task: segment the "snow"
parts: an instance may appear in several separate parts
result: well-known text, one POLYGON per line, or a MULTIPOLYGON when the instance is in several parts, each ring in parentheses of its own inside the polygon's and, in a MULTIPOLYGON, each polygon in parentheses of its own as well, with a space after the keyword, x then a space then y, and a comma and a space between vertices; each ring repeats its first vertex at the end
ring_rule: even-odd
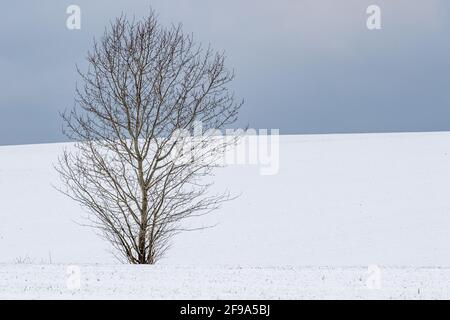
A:
POLYGON ((68 286, 67 266, 61 265, 0 265, 0 298, 5 299, 306 299, 450 299, 450 268, 382 268, 381 289, 371 289, 366 285, 368 277, 366 268, 358 267, 277 267, 270 268, 234 266, 172 266, 80 265, 80 287, 68 286))
POLYGON ((274 298, 300 298, 304 295, 319 297, 335 297, 338 293, 343 297, 368 297, 367 288, 358 282, 361 274, 367 279, 367 265, 377 265, 385 270, 389 285, 382 297, 447 297, 450 260, 450 132, 430 133, 354 134, 280 136, 279 174, 262 176, 256 165, 237 165, 219 170, 215 187, 219 190, 227 189, 241 196, 212 214, 188 222, 195 226, 219 224, 211 229, 181 234, 174 239, 173 246, 159 266, 147 267, 118 266, 108 245, 89 228, 82 226, 85 213, 70 199, 56 191, 53 186, 59 183, 53 165, 65 144, 49 144, 0 147, 0 264, 0 296, 15 297, 22 295, 33 297, 66 297, 73 294, 60 289, 45 290, 46 285, 56 289, 64 286, 65 267, 69 264, 81 265, 87 278, 87 289, 77 294, 92 297, 114 296, 111 290, 116 290, 118 297, 134 297, 213 298, 217 288, 217 297, 274 298), (107 283, 107 291, 98 292, 94 279, 99 276, 107 283), (162 279, 150 289, 143 289, 151 280, 136 281, 146 277, 162 279), (130 285, 125 288, 116 283, 121 277, 130 285), (191 280, 200 275, 206 279, 201 284, 191 280), (233 291, 230 281, 236 282, 237 290, 233 291), (25 278, 29 281, 31 290, 26 289, 25 278), (136 268, 137 272, 127 272, 128 268, 136 268), (272 293, 273 287, 284 288, 272 293), (320 281, 323 273, 328 280, 320 281), (31 264, 17 264, 25 260, 31 264))

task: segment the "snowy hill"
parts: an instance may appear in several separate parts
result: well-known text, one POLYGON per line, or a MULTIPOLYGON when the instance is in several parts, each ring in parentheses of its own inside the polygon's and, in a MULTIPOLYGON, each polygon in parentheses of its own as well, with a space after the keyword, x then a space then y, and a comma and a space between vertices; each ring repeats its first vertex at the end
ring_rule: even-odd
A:
MULTIPOLYGON (((398 134, 362 134, 281 136, 279 174, 271 176, 260 175, 257 166, 233 166, 220 170, 217 175, 217 189, 227 188, 236 194, 241 193, 239 198, 226 204, 217 212, 191 222, 200 225, 219 224, 212 229, 181 234, 176 239, 163 264, 201 265, 223 265, 366 266, 372 264, 401 266, 450 266, 450 133, 402 133, 398 134)), ((59 183, 53 165, 65 144, 0 146, 0 263, 13 263, 24 259, 38 263, 115 263, 108 246, 92 229, 82 226, 84 213, 78 205, 55 190, 51 185, 59 183)))

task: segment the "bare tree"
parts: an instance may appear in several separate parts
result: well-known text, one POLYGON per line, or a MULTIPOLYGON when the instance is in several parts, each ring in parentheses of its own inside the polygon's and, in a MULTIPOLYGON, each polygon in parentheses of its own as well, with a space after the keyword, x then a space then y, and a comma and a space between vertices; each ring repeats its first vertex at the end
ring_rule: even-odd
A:
POLYGON ((211 178, 214 168, 221 165, 219 159, 233 140, 217 139, 210 135, 191 136, 196 124, 201 123, 203 130, 222 129, 234 122, 242 102, 236 102, 227 85, 234 79, 234 73, 226 68, 224 54, 215 52, 196 43, 191 35, 184 34, 180 26, 162 27, 153 11, 143 20, 129 20, 124 16, 117 18, 99 41, 95 41, 93 49, 88 55, 89 69, 85 72, 78 70, 84 85, 77 88, 74 108, 62 114, 65 124, 64 133, 75 142, 73 147, 65 150, 56 167, 64 184, 60 190, 81 204, 89 213, 89 225, 98 228, 106 239, 110 241, 121 257, 134 264, 154 264, 168 249, 172 236, 178 232, 186 229, 181 222, 185 218, 206 214, 230 198, 228 193, 210 194, 211 178))

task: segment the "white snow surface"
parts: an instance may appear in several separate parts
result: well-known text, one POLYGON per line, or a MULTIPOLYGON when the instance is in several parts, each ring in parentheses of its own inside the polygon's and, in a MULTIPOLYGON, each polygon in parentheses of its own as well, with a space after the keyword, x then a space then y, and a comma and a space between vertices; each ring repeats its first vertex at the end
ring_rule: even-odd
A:
MULTIPOLYGON (((281 136, 279 174, 271 176, 260 175, 257 166, 232 166, 219 170, 215 187, 219 190, 227 189, 241 197, 223 205, 218 211, 190 222, 196 226, 218 224, 214 228, 180 234, 175 240, 163 263, 172 264, 243 265, 264 266, 293 265, 347 266, 359 265, 450 266, 450 133, 405 133, 399 134, 365 134, 281 136)), ((109 245, 90 228, 82 226, 86 213, 72 200, 61 194, 51 186, 59 183, 53 165, 65 144, 0 146, 0 264, 27 257, 35 263, 51 261, 55 263, 116 263, 109 250, 109 245)))
POLYGON ((53 167, 62 149, 71 144, 49 144, 0 147, 0 297, 13 298, 71 297, 214 298, 251 298, 354 297, 359 298, 448 297, 450 257, 450 132, 423 133, 313 135, 281 136, 279 173, 272 176, 259 175, 259 167, 252 165, 235 165, 217 171, 215 188, 241 195, 212 214, 188 222, 195 226, 217 225, 213 228, 178 235, 164 260, 157 266, 140 267, 120 265, 110 252, 110 246, 91 229, 81 225, 86 215, 74 201, 59 193, 52 185, 59 185, 58 177, 53 167), (85 280, 84 290, 70 293, 65 286, 65 269, 68 264, 80 264, 85 280), (365 286, 368 265, 377 265, 384 269, 384 293, 369 292, 365 286), (107 290, 97 291, 98 282, 106 285, 107 290), (160 283, 152 283, 153 279, 161 279, 160 283))
POLYGON ((183 266, 167 265, 143 266, 115 265, 80 265, 80 287, 68 286, 67 266, 61 265, 0 265, 0 298, 5 299, 189 299, 358 299, 450 299, 450 268, 381 268, 381 287, 377 290, 367 286, 368 276, 366 267, 270 267, 214 266, 183 266))

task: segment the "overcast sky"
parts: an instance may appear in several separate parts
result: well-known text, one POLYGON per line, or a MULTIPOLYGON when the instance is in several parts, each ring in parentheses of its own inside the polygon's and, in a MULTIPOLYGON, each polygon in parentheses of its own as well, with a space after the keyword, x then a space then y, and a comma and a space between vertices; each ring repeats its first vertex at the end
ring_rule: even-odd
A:
POLYGON ((150 5, 157 11, 163 24, 183 22, 185 32, 192 32, 197 39, 227 53, 229 66, 235 69, 237 77, 233 86, 237 96, 245 98, 246 103, 241 112, 239 125, 247 124, 254 128, 279 128, 282 133, 333 133, 450 130, 450 1, 446 0, 340 0, 281 0, 276 1, 246 0, 166 0, 156 1, 134 0, 74 0, 70 1, 52 0, 29 1, 28 0, 2 1, 0 15, 0 145, 64 141, 58 112, 73 105, 75 83, 78 79, 75 70, 75 63, 83 69, 86 52, 91 48, 93 37, 99 37, 110 20, 122 12, 139 17, 147 12, 150 5), (369 31, 366 26, 366 9, 371 4, 380 5, 382 12, 382 30, 369 31), (81 30, 67 30, 66 25, 66 7, 75 3, 81 7, 81 30))

